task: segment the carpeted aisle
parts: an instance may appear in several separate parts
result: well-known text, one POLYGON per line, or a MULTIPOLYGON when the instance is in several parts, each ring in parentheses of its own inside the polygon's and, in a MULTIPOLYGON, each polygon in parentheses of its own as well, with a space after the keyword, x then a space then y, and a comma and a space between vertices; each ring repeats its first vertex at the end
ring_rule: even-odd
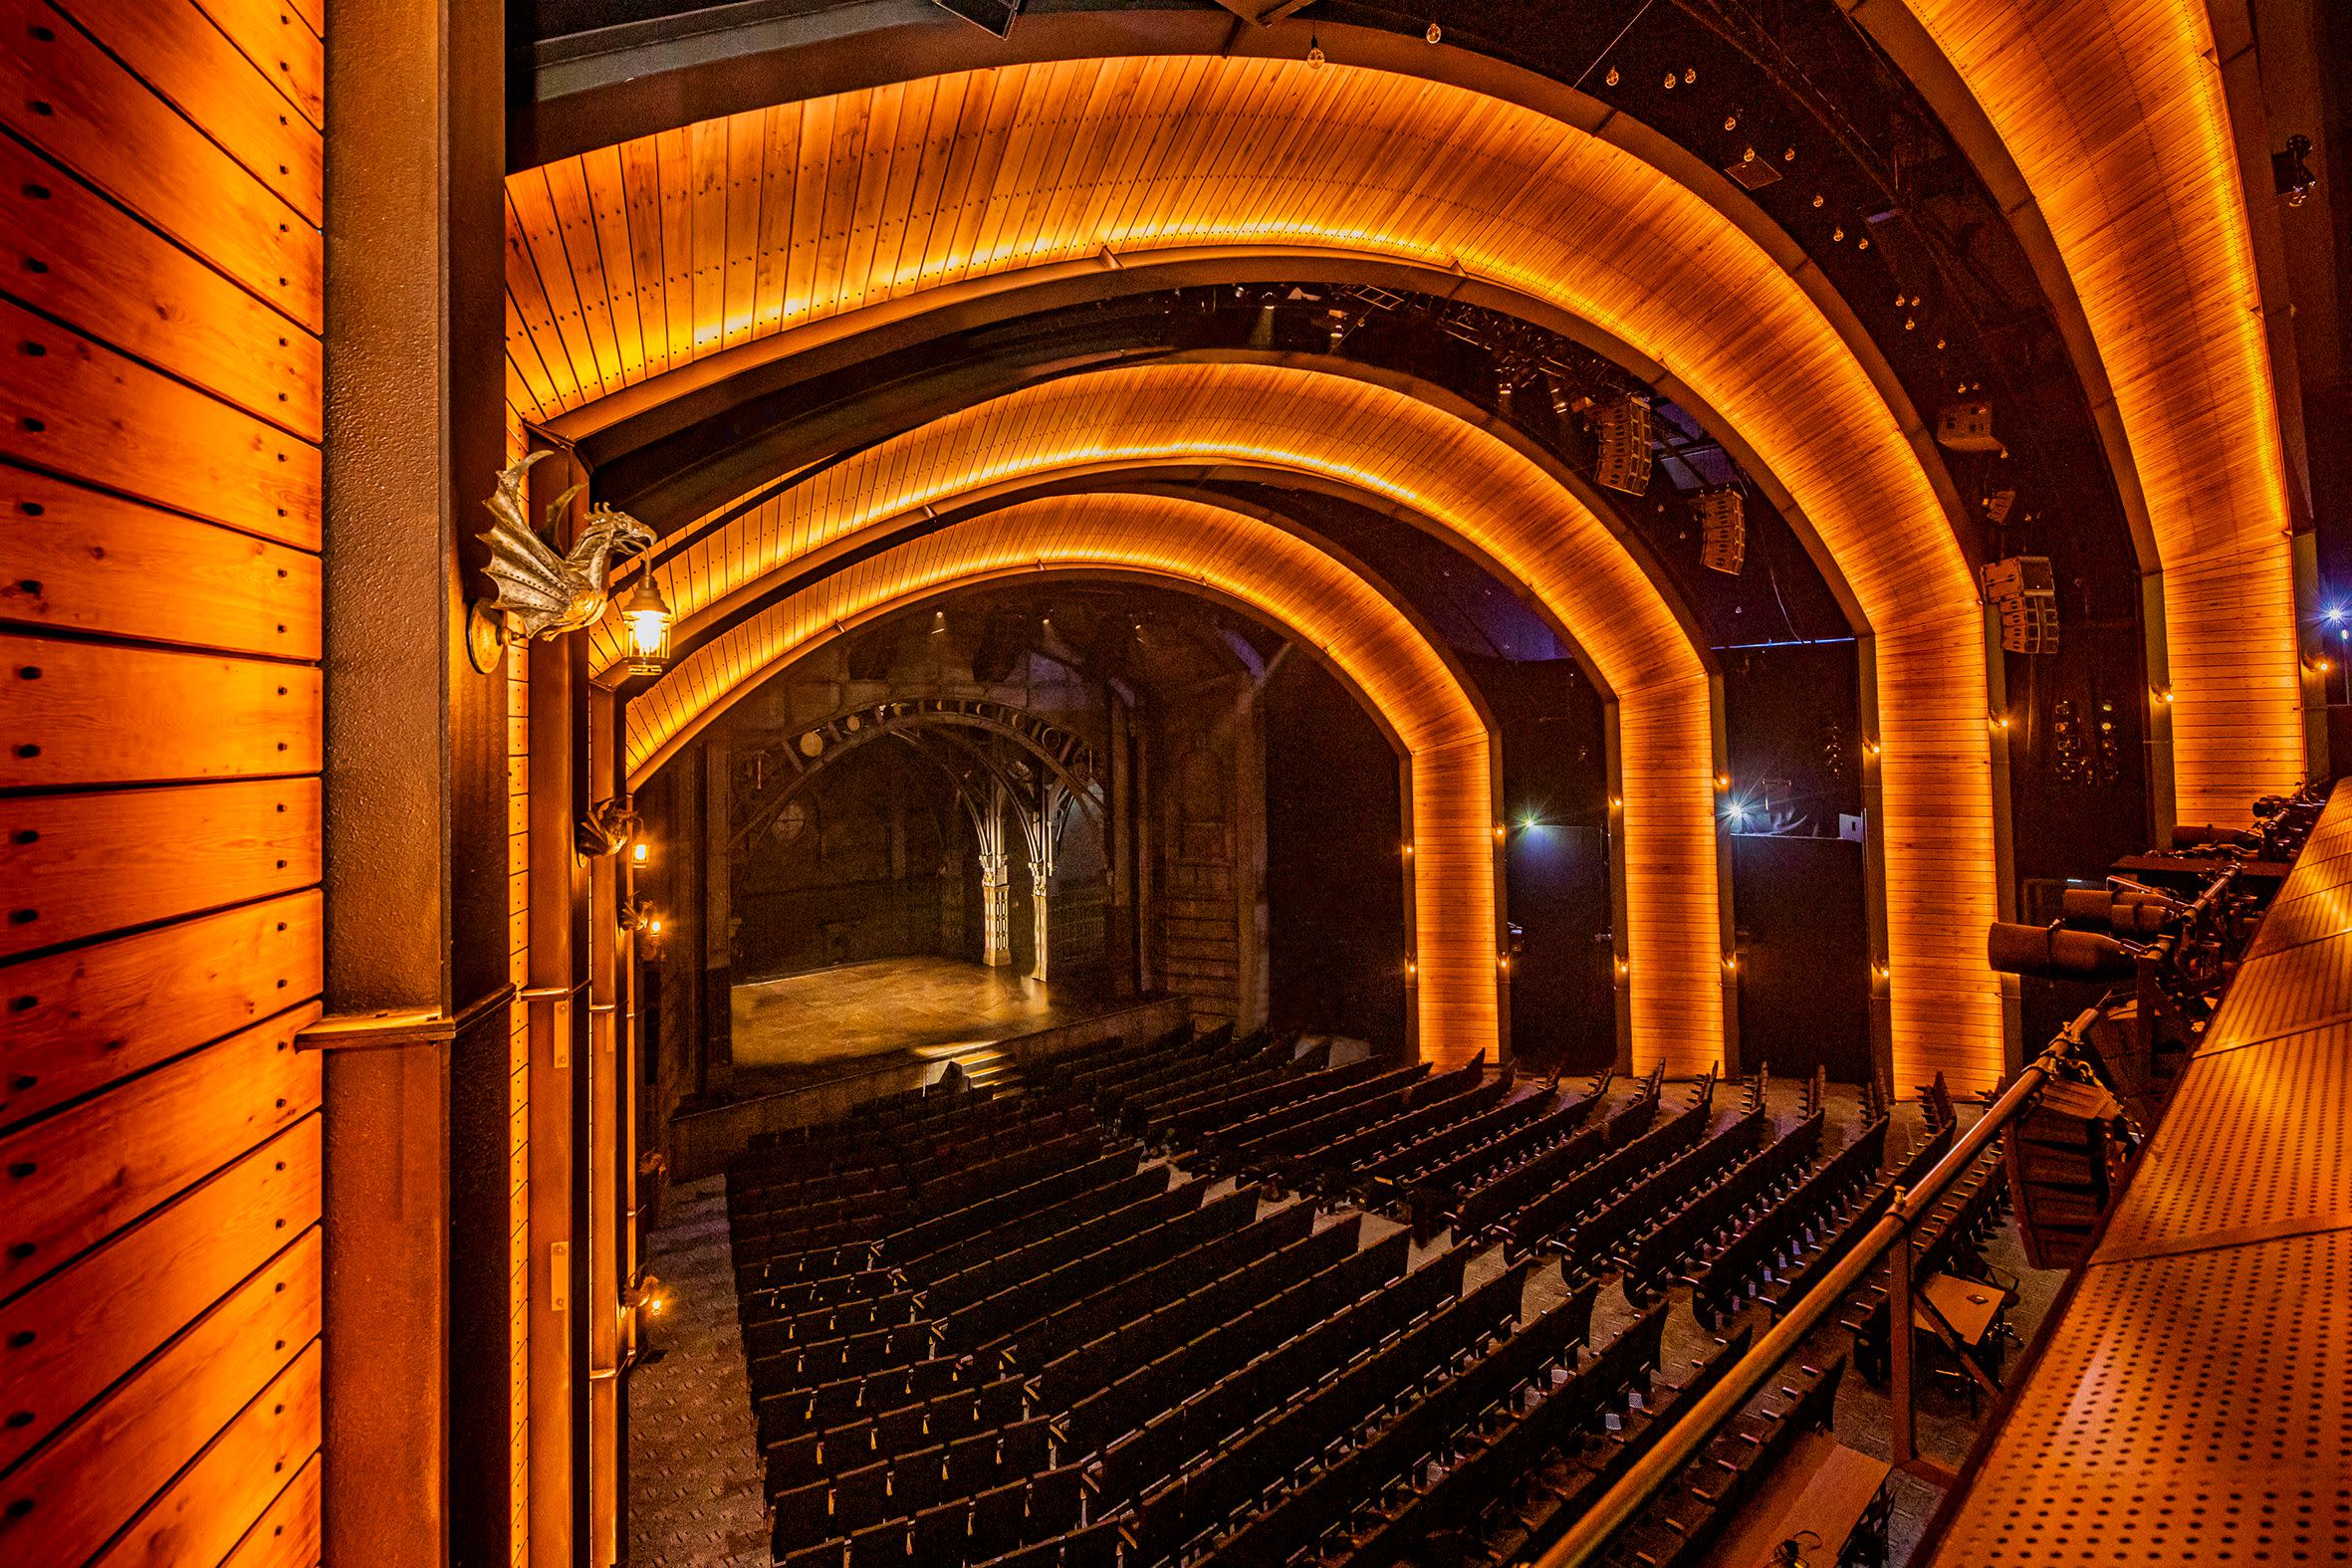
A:
POLYGON ((629 1375, 628 1561, 632 1568, 770 1568, 772 1560, 739 1321, 722 1176, 671 1190, 663 1227, 648 1235, 646 1269, 667 1284, 670 1304, 652 1330, 652 1356, 629 1375))

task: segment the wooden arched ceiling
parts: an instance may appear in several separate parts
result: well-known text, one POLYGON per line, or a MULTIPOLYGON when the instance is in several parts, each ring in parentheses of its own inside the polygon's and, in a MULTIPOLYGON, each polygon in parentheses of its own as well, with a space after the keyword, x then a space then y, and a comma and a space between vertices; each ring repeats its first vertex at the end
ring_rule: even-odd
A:
POLYGON ((2022 6, 2003 0, 1904 0, 1986 115, 2047 228, 2085 318, 2126 438, 2162 566, 2177 813, 2185 820, 2244 821, 2254 795, 2289 789, 2305 776, 2290 518, 2263 313, 2232 126, 2207 9, 2201 0, 2099 0, 2098 5, 2022 6))
POLYGON ((1529 110, 1448 86, 1336 65, 1192 58, 1092 61, 960 73, 729 116, 513 176, 511 355, 518 412, 534 419, 759 336, 981 274, 1177 247, 1269 241, 1411 259, 1489 281, 1588 321, 1663 365, 1739 430, 1834 558, 1874 634, 1897 1081, 1941 1069, 1970 1086, 1991 1081, 2003 1059, 1999 992, 1975 936, 1999 909, 1986 665, 1976 587, 1925 470, 1869 371, 1799 282, 1716 208, 1617 146, 1529 110))
MULTIPOLYGON (((1401 510, 1473 549, 1529 593, 1579 647, 1619 705, 1635 1059, 1695 1071, 1720 1058, 1724 1043, 1721 955, 1728 950, 1716 850, 1712 687, 1696 646, 1650 578, 1599 519, 1526 457, 1488 433, 1379 383, 1277 364, 1153 364, 1074 375, 996 398, 855 453, 716 525, 685 531, 695 542, 655 568, 688 637, 743 607, 778 570, 806 569, 893 523, 1084 471, 1222 461, 1333 484, 1401 510)), ((591 664, 601 672, 622 657, 616 619, 594 628, 591 664)))
POLYGON ((1442 1065, 1457 1065, 1499 1044, 1500 925, 1496 888, 1498 800, 1493 737, 1481 712, 1442 654, 1386 595, 1333 557, 1290 533, 1225 508, 1173 498, 1129 494, 1040 498, 958 523, 858 560, 761 610, 691 653, 629 705, 624 759, 634 787, 685 740, 766 675, 835 635, 956 586, 1037 571, 1106 572, 1155 578, 1239 601, 1313 648, 1359 692, 1404 749, 1410 764, 1416 1013, 1422 1053, 1442 1065))

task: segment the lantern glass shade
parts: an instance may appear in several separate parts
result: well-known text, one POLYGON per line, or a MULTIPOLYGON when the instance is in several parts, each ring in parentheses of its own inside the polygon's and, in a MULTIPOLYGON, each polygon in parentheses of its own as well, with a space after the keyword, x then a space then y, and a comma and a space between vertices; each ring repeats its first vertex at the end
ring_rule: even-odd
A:
POLYGON ((649 570, 640 574, 635 590, 621 608, 622 617, 628 633, 628 671, 636 675, 658 675, 670 661, 673 614, 649 570))

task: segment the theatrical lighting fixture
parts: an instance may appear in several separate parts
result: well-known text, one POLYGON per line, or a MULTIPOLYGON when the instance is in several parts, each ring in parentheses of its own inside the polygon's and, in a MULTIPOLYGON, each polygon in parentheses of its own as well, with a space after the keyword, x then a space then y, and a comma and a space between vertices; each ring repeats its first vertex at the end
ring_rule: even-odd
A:
POLYGON ((1999 613, 2002 648, 2006 652, 2024 654, 2053 654, 2058 650, 2059 630, 2054 574, 2047 557, 2023 556, 1989 562, 1982 568, 1985 594, 1999 613))
POLYGON ((1426 43, 1433 46, 1441 43, 1443 35, 1441 27, 1437 22, 1431 21, 1428 25, 1423 36, 1426 43))
POLYGON ((1609 489, 1637 496, 1646 493, 1652 465, 1651 438, 1651 407, 1645 396, 1627 394, 1595 408, 1592 417, 1599 448, 1594 468, 1596 482, 1609 489))
POLYGON ((620 611, 628 633, 628 656, 625 662, 626 673, 635 676, 657 676, 667 667, 671 656, 671 634, 674 617, 650 569, 640 572, 637 586, 620 611))
POLYGON ((1414 845, 1409 842, 1405 842, 1401 847, 1403 857, 1409 860, 1414 856, 1414 845))
MULTIPOLYGON (((466 633, 469 660, 480 674, 496 671, 505 647, 537 637, 549 638, 595 623, 608 605, 608 577, 613 558, 636 555, 654 544, 654 533, 634 518, 597 503, 582 518, 569 553, 561 553, 530 524, 526 494, 528 470, 551 452, 545 449, 526 455, 502 471, 485 505, 494 517, 491 529, 478 536, 491 555, 483 570, 495 586, 493 599, 468 599, 466 633)), ((553 537, 583 486, 576 483, 546 508, 548 534, 553 537)))
POLYGON ((1720 773, 1715 776, 1714 782, 1716 789, 1720 792, 1729 790, 1732 784, 1732 781, 1729 775, 1720 773))
POLYGON ((1310 46, 1305 57, 1305 62, 1310 69, 1319 69, 1325 62, 1327 57, 1319 45, 1319 40, 1310 33, 1310 46))
POLYGON ((1718 487, 1701 492, 1693 504, 1702 535, 1701 563, 1709 569, 1726 574, 1739 575, 1744 563, 1746 541, 1743 494, 1735 487, 1718 487))
POLYGON ((631 897, 621 904, 617 912, 617 925, 622 931, 635 932, 647 936, 658 936, 662 929, 662 922, 657 912, 645 901, 631 897))
POLYGON ((642 831, 642 818, 634 811, 631 797, 624 794, 599 799, 591 803, 587 814, 576 823, 575 839, 577 852, 584 858, 600 858, 617 854, 642 831))
POLYGON ((623 1305, 625 1309, 642 1312, 647 1316, 658 1316, 665 1310, 669 1302, 667 1289, 657 1275, 646 1274, 636 1286, 623 1293, 623 1305))
POLYGON ((2069 930, 2057 923, 2044 927, 1995 921, 1989 928, 1987 950, 1988 966, 1997 972, 2042 979, 2108 981, 2134 978, 2142 946, 2097 933, 2069 930))
POLYGON ((930 629, 932 635, 944 634, 947 630, 947 622, 944 610, 935 610, 932 625, 930 629))
POLYGON ((2314 145, 2308 136, 2299 133, 2288 136, 2283 151, 2270 154, 2275 192, 2289 207, 2300 207, 2317 184, 2317 178, 2306 161, 2314 145))
POLYGON ((1946 404, 1940 411, 1936 431, 1936 442, 1950 450, 1968 452, 1998 452, 2002 447, 1992 426, 1992 406, 1989 400, 1973 399, 1946 404))
POLYGON ((2174 694, 2171 688, 2165 685, 2157 685, 2150 688, 2151 700, 2158 706, 2169 706, 2174 701, 2174 694))

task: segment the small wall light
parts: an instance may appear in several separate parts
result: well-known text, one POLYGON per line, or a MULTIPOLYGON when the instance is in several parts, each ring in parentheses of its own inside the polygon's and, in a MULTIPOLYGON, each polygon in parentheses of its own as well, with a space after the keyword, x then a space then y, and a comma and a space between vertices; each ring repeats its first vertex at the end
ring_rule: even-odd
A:
POLYGON ((628 633, 629 655, 626 661, 627 673, 638 676, 659 675, 670 663, 673 614, 649 568, 640 572, 637 586, 620 610, 628 633))

